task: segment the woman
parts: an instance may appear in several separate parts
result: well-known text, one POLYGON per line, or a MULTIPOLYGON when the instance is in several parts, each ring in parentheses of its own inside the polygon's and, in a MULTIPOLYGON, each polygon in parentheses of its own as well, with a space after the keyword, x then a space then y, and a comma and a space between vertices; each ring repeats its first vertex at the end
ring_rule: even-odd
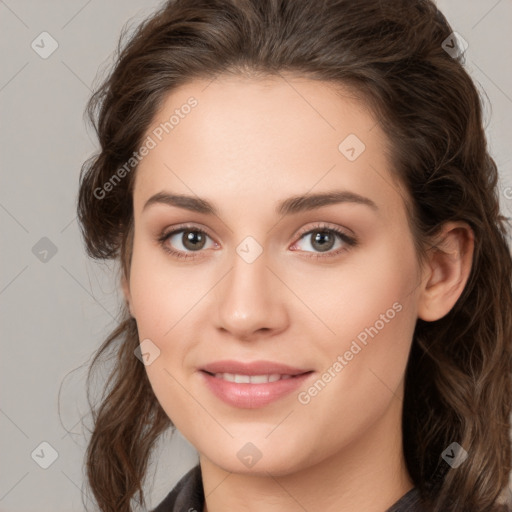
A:
POLYGON ((497 168, 487 149, 478 92, 462 64, 463 50, 447 21, 431 1, 179 0, 167 4, 140 26, 120 52, 114 70, 91 99, 89 109, 102 149, 82 168, 78 213, 89 255, 121 262, 120 282, 126 301, 125 318, 99 349, 92 366, 110 353, 117 361, 94 415, 94 427, 87 454, 88 479, 100 511, 130 511, 135 494, 144 507, 143 478, 156 440, 169 427, 179 429, 198 451, 199 461, 155 511, 290 510, 476 512, 506 510, 506 489, 511 467, 510 442, 512 325, 511 260, 496 192, 497 168))

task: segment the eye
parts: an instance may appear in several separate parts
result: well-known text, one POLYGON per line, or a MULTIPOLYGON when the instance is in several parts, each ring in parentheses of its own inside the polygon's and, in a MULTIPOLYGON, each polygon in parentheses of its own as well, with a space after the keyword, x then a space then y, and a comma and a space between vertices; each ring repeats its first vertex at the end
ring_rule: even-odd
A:
POLYGON ((210 236, 203 230, 193 226, 183 226, 166 233, 164 233, 157 239, 165 251, 176 257, 185 259, 197 257, 193 254, 186 254, 192 252, 198 252, 208 248, 215 247, 216 243, 211 240, 210 236), (207 239, 210 239, 212 243, 211 247, 206 247, 207 239))
MULTIPOLYGON (((315 227, 300 235, 300 240, 304 239, 307 243, 303 245, 312 247, 315 253, 306 257, 322 258, 325 257, 333 257, 349 249, 357 244, 357 240, 340 229, 322 224, 315 227), (339 244, 335 248, 337 240, 339 244), (333 248, 337 250, 332 251, 333 248)), ((312 252, 303 247, 299 249, 307 252, 312 252)), ((297 242, 292 249, 298 245, 297 242)))
MULTIPOLYGON (((187 259, 199 257, 201 252, 205 249, 218 247, 217 243, 213 241, 206 231, 195 226, 179 226, 171 231, 162 233, 158 239, 159 243, 166 252, 179 259, 187 259), (210 239, 210 246, 206 245, 210 239)), ((308 251, 307 248, 299 248, 302 252, 314 252, 306 257, 321 258, 334 257, 356 245, 357 245, 357 240, 340 229, 322 224, 315 226, 309 230, 298 235, 301 240, 309 241, 309 245, 313 248, 313 251, 308 251), (334 247, 337 240, 338 246, 334 247), (332 251, 333 247, 337 250, 332 251)), ((291 249, 295 250, 299 243, 295 243, 291 249)))

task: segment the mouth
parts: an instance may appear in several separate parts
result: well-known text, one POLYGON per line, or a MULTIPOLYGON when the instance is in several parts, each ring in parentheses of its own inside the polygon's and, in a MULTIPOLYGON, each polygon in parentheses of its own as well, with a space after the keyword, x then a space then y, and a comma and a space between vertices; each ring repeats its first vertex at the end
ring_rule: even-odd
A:
POLYGON ((202 369, 199 373, 206 388, 218 399, 232 407, 243 409, 254 409, 261 408, 285 398, 301 387, 307 385, 308 381, 314 378, 315 371, 309 371, 293 374, 282 374, 274 373, 249 375, 237 373, 236 374, 224 372, 215 373, 202 369))

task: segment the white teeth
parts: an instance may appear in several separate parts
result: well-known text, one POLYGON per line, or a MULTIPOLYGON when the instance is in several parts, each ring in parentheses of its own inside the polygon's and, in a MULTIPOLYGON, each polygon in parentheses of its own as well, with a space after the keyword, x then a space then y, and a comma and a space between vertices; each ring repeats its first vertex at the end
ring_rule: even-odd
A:
POLYGON ((261 384, 263 383, 274 382, 279 380, 283 380, 291 378, 291 375, 270 374, 271 375, 247 375, 224 373, 216 373, 215 377, 223 379, 230 382, 241 383, 261 384))

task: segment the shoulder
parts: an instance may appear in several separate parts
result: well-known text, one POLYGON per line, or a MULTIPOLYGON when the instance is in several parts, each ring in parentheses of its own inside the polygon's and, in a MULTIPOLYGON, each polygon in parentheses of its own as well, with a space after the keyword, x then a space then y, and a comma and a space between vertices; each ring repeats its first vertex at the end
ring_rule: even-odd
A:
POLYGON ((204 496, 200 466, 196 465, 185 474, 160 504, 150 512, 202 512, 204 505, 204 496))

